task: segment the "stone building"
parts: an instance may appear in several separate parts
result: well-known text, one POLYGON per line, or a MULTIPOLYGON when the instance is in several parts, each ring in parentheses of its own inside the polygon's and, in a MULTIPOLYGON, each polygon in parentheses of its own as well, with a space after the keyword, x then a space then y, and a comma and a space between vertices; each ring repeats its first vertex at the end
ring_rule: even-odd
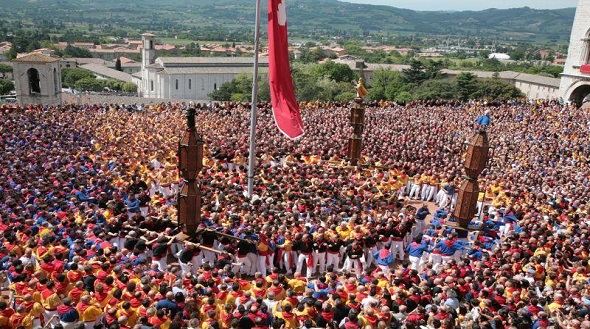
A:
POLYGON ((567 58, 562 76, 560 87, 560 94, 563 99, 571 101, 581 105, 587 98, 590 93, 590 0, 579 0, 573 24, 567 58))
POLYGON ((38 53, 32 53, 18 58, 13 61, 13 72, 15 83, 16 94, 18 103, 22 105, 27 104, 33 104, 54 105, 61 104, 61 76, 60 59, 48 56, 38 53))
MULTIPOLYGON (((252 74, 253 57, 162 57, 156 58, 156 52, 153 34, 145 33, 142 37, 143 45, 142 54, 141 81, 138 89, 140 96, 148 98, 205 100, 209 99, 208 95, 219 88, 225 83, 231 81, 238 75, 243 73, 252 74)), ((267 72, 268 62, 264 57, 260 59, 260 74, 267 72)))

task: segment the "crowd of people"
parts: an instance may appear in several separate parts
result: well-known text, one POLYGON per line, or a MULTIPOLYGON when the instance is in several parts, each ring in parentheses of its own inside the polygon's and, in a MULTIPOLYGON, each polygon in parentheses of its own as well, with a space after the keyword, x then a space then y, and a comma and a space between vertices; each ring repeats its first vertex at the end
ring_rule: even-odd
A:
POLYGON ((200 176, 203 203, 202 220, 193 242, 177 234, 176 195, 181 185, 176 168, 177 141, 185 126, 182 110, 190 105, 170 103, 146 106, 86 105, 0 107, 0 223, 1 229, 0 328, 346 328, 590 328, 589 240, 590 111, 552 102, 484 104, 480 103, 420 102, 404 106, 385 102, 368 104, 361 167, 348 167, 345 151, 351 131, 348 104, 302 103, 306 135, 296 142, 285 139, 275 127, 269 104, 261 104, 258 123, 256 183, 253 196, 246 196, 247 176, 249 105, 238 103, 197 104, 197 127, 205 142, 204 168, 200 176), (484 111, 489 111, 493 123, 487 128, 493 148, 492 158, 479 183, 482 188, 478 229, 461 240, 449 224, 461 176, 464 142, 473 132, 475 119, 484 111))

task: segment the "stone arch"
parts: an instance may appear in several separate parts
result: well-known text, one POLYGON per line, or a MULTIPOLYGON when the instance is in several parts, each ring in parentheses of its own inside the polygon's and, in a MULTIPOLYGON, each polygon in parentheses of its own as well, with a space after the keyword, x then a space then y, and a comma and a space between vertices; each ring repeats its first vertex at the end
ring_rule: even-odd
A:
POLYGON ((27 72, 29 91, 30 94, 41 93, 40 82, 40 77, 39 72, 37 69, 33 68, 28 68, 27 72))
POLYGON ((584 84, 579 84, 574 88, 572 90, 570 94, 569 95, 569 101, 570 101, 578 106, 580 106, 584 103, 588 101, 588 96, 590 96, 590 83, 582 83, 584 84))

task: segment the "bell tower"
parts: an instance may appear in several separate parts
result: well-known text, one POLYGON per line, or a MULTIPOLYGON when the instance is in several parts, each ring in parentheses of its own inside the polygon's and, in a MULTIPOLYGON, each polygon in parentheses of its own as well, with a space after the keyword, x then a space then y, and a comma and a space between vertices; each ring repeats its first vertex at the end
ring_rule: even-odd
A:
POLYGON ((562 76, 560 87, 560 94, 564 101, 570 101, 582 106, 583 101, 590 93, 590 0, 579 0, 577 7, 571 34, 568 55, 562 76))
POLYGON ((60 59, 48 56, 38 53, 31 53, 18 58, 13 61, 13 72, 15 83, 16 94, 18 103, 22 105, 28 104, 57 105, 61 105, 61 90, 62 86, 61 75, 60 59))
POLYGON ((142 69, 146 68, 149 65, 154 64, 156 55, 155 52, 154 41, 155 35, 150 33, 143 33, 142 36, 142 69))

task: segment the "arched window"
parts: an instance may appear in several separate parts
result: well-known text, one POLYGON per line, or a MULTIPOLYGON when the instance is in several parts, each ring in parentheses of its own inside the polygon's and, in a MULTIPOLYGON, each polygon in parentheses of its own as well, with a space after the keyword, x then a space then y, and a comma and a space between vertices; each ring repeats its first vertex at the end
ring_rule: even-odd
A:
POLYGON ((40 87, 40 81, 39 74, 38 70, 34 68, 30 68, 27 72, 28 79, 29 85, 29 92, 30 94, 39 93, 41 92, 40 87))
POLYGON ((178 90, 179 88, 179 81, 177 78, 175 81, 175 89, 178 90))
POLYGON ((214 90, 217 90, 217 85, 218 84, 214 83, 214 90))
POLYGON ((188 88, 189 90, 192 89, 192 80, 190 79, 188 79, 188 88))
POLYGON ((53 76, 55 92, 58 93, 60 92, 59 80, 57 75, 57 71, 55 67, 53 70, 53 76))

